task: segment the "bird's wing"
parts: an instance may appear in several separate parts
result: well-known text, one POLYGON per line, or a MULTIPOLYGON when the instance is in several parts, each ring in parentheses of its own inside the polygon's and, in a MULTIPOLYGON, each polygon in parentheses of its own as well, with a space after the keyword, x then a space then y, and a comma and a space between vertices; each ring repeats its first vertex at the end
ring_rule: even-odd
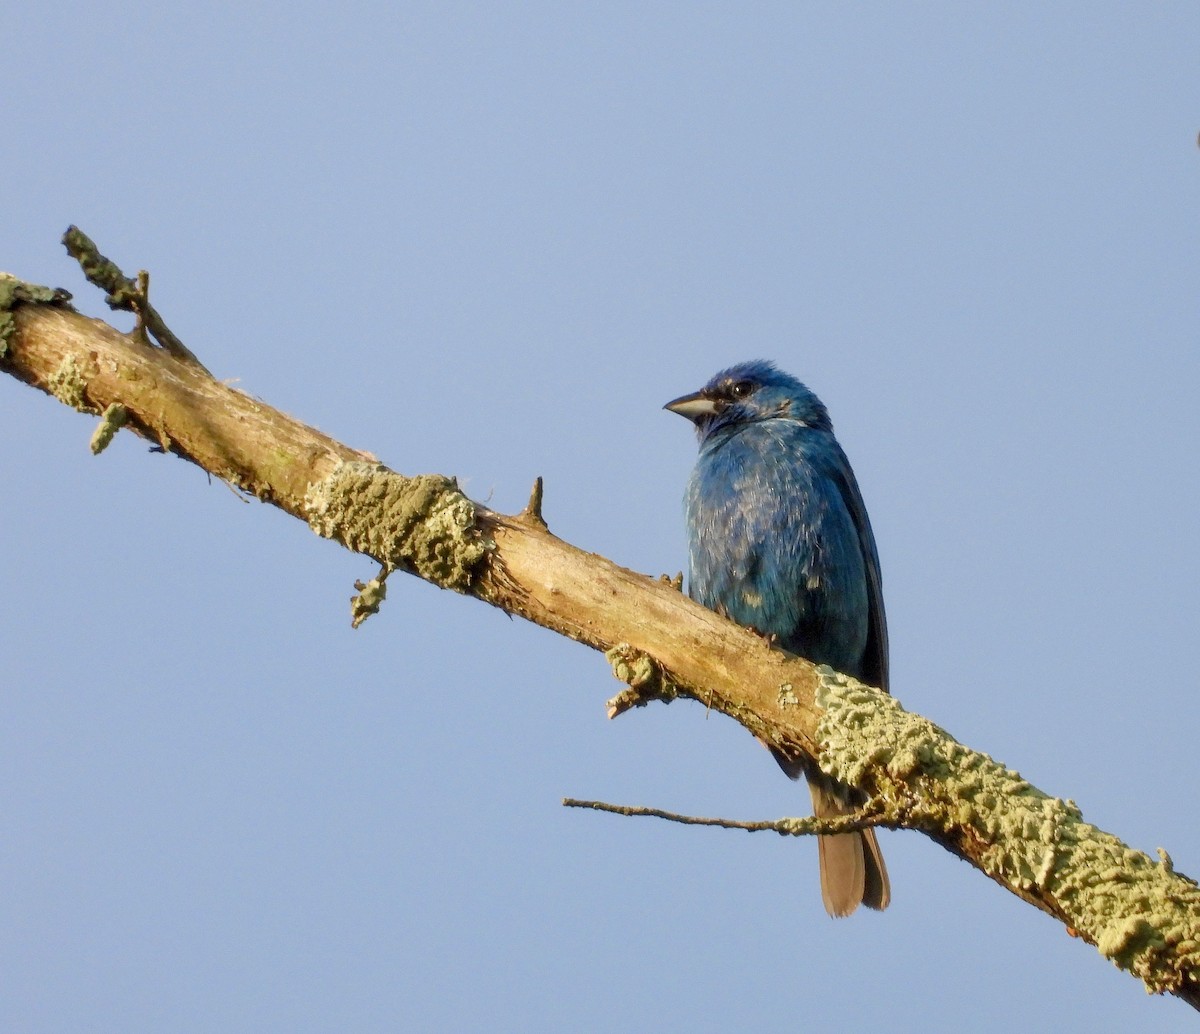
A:
POLYGON ((863 558, 867 581, 869 616, 869 628, 861 678, 866 683, 877 686, 885 691, 889 691, 888 638, 881 583, 879 560, 872 530, 856 479, 847 459, 839 447, 831 473, 840 491, 844 503, 853 520, 858 536, 863 558))

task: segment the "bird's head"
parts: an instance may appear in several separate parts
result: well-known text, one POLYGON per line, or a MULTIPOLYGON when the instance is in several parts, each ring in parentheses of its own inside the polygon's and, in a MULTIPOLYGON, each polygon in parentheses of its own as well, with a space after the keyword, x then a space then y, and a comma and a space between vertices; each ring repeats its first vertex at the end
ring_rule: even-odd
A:
POLYGON ((768 420, 784 419, 822 430, 832 430, 826 407, 803 383, 778 369, 770 362, 759 360, 736 365, 718 373, 700 390, 667 403, 664 408, 693 421, 702 442, 718 430, 768 420))

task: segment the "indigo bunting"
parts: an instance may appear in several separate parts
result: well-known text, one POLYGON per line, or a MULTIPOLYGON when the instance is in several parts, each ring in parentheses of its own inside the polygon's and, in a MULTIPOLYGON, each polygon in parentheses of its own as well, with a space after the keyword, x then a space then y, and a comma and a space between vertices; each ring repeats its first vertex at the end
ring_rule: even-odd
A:
MULTIPOLYGON (((803 384, 764 360, 740 364, 716 374, 700 391, 675 399, 664 407, 694 422, 699 440, 699 457, 686 489, 685 505, 689 550, 689 595, 702 604, 770 638, 789 651, 888 690, 887 635, 876 546, 855 476, 834 434, 825 405, 803 384)), ((848 916, 860 903, 882 911, 890 901, 890 885, 874 830, 818 837, 822 897, 831 916, 848 916)), ((807 774, 815 815, 825 818, 853 811, 847 788, 776 753, 776 759, 791 779, 807 774)))

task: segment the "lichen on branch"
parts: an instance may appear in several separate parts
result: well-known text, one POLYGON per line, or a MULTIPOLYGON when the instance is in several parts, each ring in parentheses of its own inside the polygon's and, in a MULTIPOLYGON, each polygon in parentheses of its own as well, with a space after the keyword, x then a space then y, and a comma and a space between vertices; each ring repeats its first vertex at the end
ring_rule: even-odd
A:
POLYGON ((19 305, 35 303, 54 306, 65 305, 72 297, 70 293, 64 289, 47 287, 26 282, 6 273, 0 273, 0 360, 6 356, 10 341, 17 328, 11 312, 19 305))
POLYGON ((928 719, 906 712, 893 697, 821 666, 816 700, 825 711, 817 725, 822 770, 868 794, 877 811, 886 812, 887 802, 909 801, 907 826, 978 843, 971 860, 983 871, 1001 883, 1051 906, 1113 963, 1141 978, 1150 993, 1179 992, 1200 968, 1200 887, 1174 871, 1165 855, 1157 861, 1084 820, 1075 803, 1050 796, 987 755, 965 747, 928 719))
POLYGON ((459 490, 454 479, 436 475, 406 477, 377 464, 362 462, 341 463, 325 479, 311 484, 303 500, 308 523, 317 533, 374 558, 390 568, 406 570, 441 587, 465 593, 470 589, 475 572, 489 551, 489 544, 476 528, 474 504, 459 490))

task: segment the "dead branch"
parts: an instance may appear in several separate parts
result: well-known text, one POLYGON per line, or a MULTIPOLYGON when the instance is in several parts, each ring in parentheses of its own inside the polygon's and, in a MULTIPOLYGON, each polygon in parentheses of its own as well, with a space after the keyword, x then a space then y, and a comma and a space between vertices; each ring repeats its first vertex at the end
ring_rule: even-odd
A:
MULTIPOLYGON (((861 791, 865 813, 849 821, 919 830, 1017 896, 1052 916, 1155 992, 1173 993, 1200 1009, 1200 887, 1174 870, 1164 851, 1156 861, 1084 821, 1073 803, 1045 794, 990 758, 964 747, 926 719, 905 712, 894 698, 784 652, 685 598, 675 581, 640 575, 554 537, 541 518, 542 485, 537 484, 523 513, 506 517, 466 498, 450 476, 406 476, 210 376, 189 352, 152 346, 142 333, 127 334, 71 310, 65 294, 0 276, 0 369, 81 412, 104 416, 94 440, 100 447, 123 428, 219 477, 241 492, 278 507, 328 537, 379 562, 382 574, 359 590, 357 616, 374 612, 382 601, 384 576, 397 569, 503 609, 606 653, 615 672, 629 687, 609 704, 613 715, 654 700, 688 697, 733 719, 801 764, 818 767, 861 791)), ((113 284, 132 286, 140 315, 149 310, 143 294, 113 266, 113 284)), ((793 832, 820 832, 799 822, 793 832)))

